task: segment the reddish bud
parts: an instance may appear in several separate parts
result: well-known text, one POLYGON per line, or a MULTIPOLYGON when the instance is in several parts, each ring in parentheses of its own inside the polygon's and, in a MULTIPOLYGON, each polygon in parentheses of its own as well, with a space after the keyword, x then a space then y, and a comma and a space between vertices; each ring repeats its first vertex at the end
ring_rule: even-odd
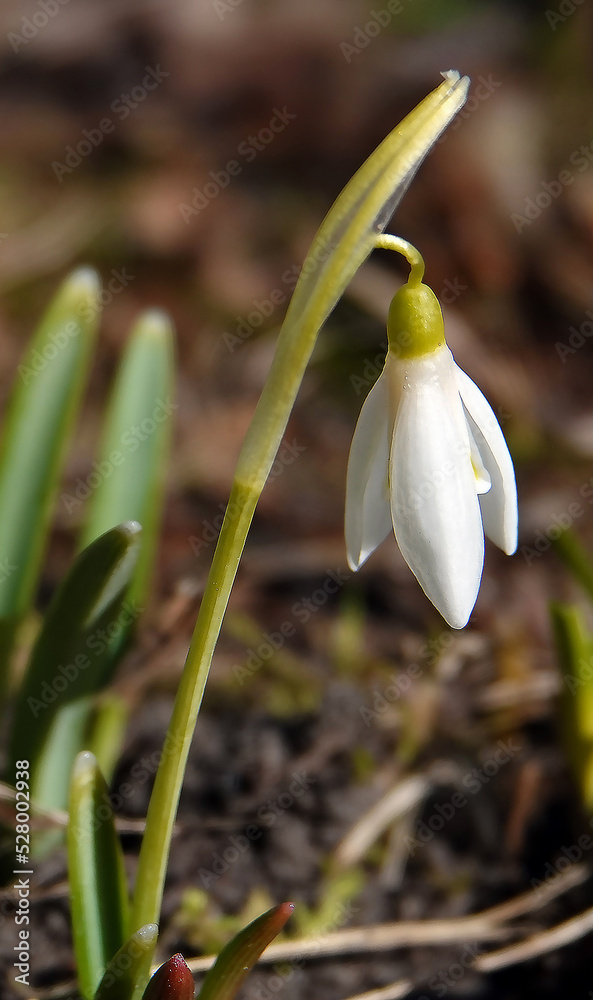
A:
POLYGON ((195 987, 192 975, 182 955, 177 953, 161 966, 155 973, 148 984, 143 996, 143 1000, 194 1000, 195 987))

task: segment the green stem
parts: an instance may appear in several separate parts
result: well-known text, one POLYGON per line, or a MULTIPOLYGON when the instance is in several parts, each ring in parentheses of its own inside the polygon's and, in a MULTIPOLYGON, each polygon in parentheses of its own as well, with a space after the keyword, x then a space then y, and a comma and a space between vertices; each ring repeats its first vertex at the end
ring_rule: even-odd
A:
MULTIPOLYGON (((322 322, 322 303, 311 302, 306 322, 290 329, 289 336, 280 335, 278 348, 239 457, 234 481, 175 703, 149 806, 139 861, 132 912, 131 930, 158 921, 171 837, 188 754, 214 651, 253 515, 276 454, 322 322)), ((404 240, 391 236, 376 236, 376 247, 397 250, 405 255, 412 268, 410 281, 420 283, 425 264, 417 250, 404 240)))
MULTIPOLYGON (((337 199, 316 236, 295 289, 279 338, 276 354, 241 451, 226 512, 175 703, 149 807, 139 861, 132 911, 131 931, 158 920, 171 837, 189 749, 215 646, 254 511, 278 450, 298 389, 321 327, 358 268, 375 247, 386 246, 400 250, 411 262, 414 284, 421 281, 424 265, 416 250, 394 236, 384 242, 380 234, 424 156, 464 102, 469 81, 450 71, 441 85, 392 132, 361 167, 337 199)), ((136 994, 141 986, 139 975, 136 994)))
POLYGON ((149 805, 137 872, 130 928, 136 929, 147 923, 158 922, 171 837, 188 754, 214 651, 247 535, 260 493, 235 482, 232 489, 197 620, 193 637, 178 690, 149 805))
POLYGON ((215 647, 253 515, 273 462, 319 331, 321 303, 318 311, 312 303, 305 323, 292 329, 290 337, 280 336, 278 349, 239 457, 233 485, 176 699, 148 810, 145 831, 140 853, 132 911, 131 930, 158 920, 171 837, 188 754, 215 647))
POLYGON ((411 287, 416 287, 420 285, 424 276, 425 268, 424 260, 418 250, 410 243, 402 238, 389 234, 382 234, 377 239, 376 245, 378 249, 392 250, 398 252, 404 256, 410 265, 411 269, 407 284, 411 287))

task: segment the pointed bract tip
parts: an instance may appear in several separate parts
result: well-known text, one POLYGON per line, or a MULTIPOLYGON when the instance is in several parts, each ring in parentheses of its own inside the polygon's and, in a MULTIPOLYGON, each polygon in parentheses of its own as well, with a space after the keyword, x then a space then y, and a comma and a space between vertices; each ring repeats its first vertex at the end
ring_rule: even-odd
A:
POLYGON ((461 78, 459 71, 450 69, 446 71, 440 71, 443 78, 450 86, 452 90, 463 89, 467 92, 470 82, 470 78, 466 75, 461 78))
POLYGON ((143 995, 143 1000, 193 1000, 195 992, 195 987, 192 975, 181 953, 176 953, 155 972, 148 985, 143 995))

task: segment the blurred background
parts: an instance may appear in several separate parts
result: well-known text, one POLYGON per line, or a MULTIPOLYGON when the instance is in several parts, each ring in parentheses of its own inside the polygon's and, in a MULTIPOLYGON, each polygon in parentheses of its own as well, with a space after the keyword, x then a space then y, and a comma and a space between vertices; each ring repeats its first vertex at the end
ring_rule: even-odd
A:
MULTIPOLYGON (((469 628, 458 634, 447 628, 426 599, 389 538, 354 580, 346 567, 342 522, 347 454, 361 403, 383 366, 386 307, 407 271, 396 256, 378 252, 360 271, 320 337, 272 476, 258 509, 200 718, 181 807, 164 910, 163 947, 193 956, 215 948, 251 915, 287 897, 299 904, 302 933, 403 919, 446 919, 480 910, 531 889, 587 826, 555 722, 559 675, 549 626, 548 602, 579 595, 550 544, 559 528, 571 524, 591 552, 593 489, 593 10, 581 0, 518 3, 455 0, 4 0, 0 12, 0 388, 4 403, 37 318, 62 277, 80 262, 97 266, 106 288, 98 352, 60 499, 39 605, 43 609, 70 562, 85 506, 66 502, 90 471, 110 381, 132 323, 143 307, 168 309, 176 324, 178 373, 173 451, 153 601, 116 684, 134 708, 116 786, 161 745, 240 446, 274 353, 276 335, 308 245, 334 198, 367 155, 452 67, 472 78, 468 104, 427 158, 389 228, 418 246, 427 263, 427 280, 443 302, 447 336, 457 361, 481 387, 497 412, 516 462, 520 494, 520 550, 511 560, 488 544, 482 589, 469 628), (445 827, 414 848, 411 841, 472 770, 491 760, 501 740, 510 758, 472 792, 445 827), (357 822, 411 775, 424 782, 424 792, 375 830, 364 849, 345 840, 357 822), (214 860, 253 822, 261 833, 229 863, 214 860), (269 654, 270 639, 288 622, 291 635, 269 654), (308 775, 301 794, 287 793, 297 774, 308 775)), ((413 997, 590 997, 589 945, 586 940, 490 975, 468 968, 455 980, 465 942, 320 961, 280 975, 282 996, 338 1000, 409 976, 413 997)), ((45 861, 36 887, 34 980, 39 997, 73 977, 62 854, 45 861)), ((540 930, 593 905, 587 881, 525 919, 524 929, 540 930)), ((144 817, 153 770, 146 768, 120 812, 130 820, 144 817)), ((124 839, 132 867, 139 836, 131 827, 124 839)), ((276 989, 258 972, 263 1000, 276 989)))

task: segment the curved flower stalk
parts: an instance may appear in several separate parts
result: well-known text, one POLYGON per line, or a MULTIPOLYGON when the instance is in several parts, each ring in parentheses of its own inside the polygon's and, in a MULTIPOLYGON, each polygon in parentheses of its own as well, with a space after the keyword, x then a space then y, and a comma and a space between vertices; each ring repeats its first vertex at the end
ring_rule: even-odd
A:
POLYGON ((426 154, 465 102, 469 79, 449 70, 440 84, 381 143, 342 191, 319 229, 307 256, 280 333, 276 354, 238 460, 234 481, 178 692, 150 802, 138 866, 131 921, 133 928, 158 920, 168 853, 187 756, 219 632, 255 508, 272 466, 309 359, 322 326, 351 279, 373 248, 426 154))
POLYGON ((409 280, 394 297, 388 316, 388 351, 384 370, 363 405, 351 447, 347 478, 345 530, 349 565, 356 571, 392 529, 405 560, 430 600, 452 628, 461 628, 467 623, 478 594, 484 562, 484 533, 508 555, 517 547, 517 498, 513 465, 500 426, 488 402, 473 381, 456 364, 445 340, 441 309, 432 290, 422 283, 423 265, 417 252, 403 241, 384 236, 381 246, 405 251, 414 264, 409 280))

